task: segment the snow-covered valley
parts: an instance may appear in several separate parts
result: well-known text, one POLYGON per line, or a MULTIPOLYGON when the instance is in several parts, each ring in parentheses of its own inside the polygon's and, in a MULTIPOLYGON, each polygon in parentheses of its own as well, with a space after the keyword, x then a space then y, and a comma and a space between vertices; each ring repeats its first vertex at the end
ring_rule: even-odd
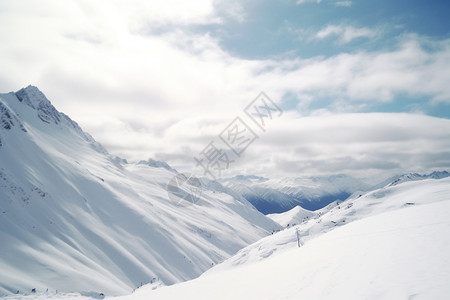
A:
MULTIPOLYGON (((0 94, 0 294, 7 299, 89 299, 106 297, 113 300, 166 299, 444 299, 449 295, 450 254, 450 179, 444 170, 426 175, 405 174, 390 178, 373 188, 344 174, 320 178, 267 179, 255 176, 242 176, 221 180, 222 184, 202 179, 202 193, 196 204, 173 202, 168 195, 167 185, 179 173, 165 163, 153 160, 131 163, 113 156, 67 116, 57 111, 37 88, 30 86, 16 93, 0 94), (311 200, 324 195, 337 195, 342 192, 352 194, 348 199, 339 199, 316 211, 305 210, 289 197, 309 194, 311 200), (243 195, 260 195, 266 203, 272 198, 293 208, 282 213, 263 215, 243 195)), ((183 192, 190 194, 191 190, 184 188, 183 192)))

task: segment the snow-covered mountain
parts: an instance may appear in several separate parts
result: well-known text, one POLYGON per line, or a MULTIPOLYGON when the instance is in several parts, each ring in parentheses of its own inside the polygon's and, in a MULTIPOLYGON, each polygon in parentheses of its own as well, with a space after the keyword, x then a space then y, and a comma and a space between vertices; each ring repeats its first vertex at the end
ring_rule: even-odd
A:
POLYGON ((196 277, 213 265, 229 257, 243 247, 262 238, 280 226, 260 213, 246 200, 218 184, 205 187, 196 205, 180 205, 168 199, 167 184, 178 173, 165 163, 151 160, 133 164, 111 156, 104 148, 67 116, 57 110, 36 87, 30 86, 15 93, 0 94, 0 294, 23 292, 36 288, 38 292, 48 289, 52 291, 94 291, 112 295, 128 293, 141 284, 156 281, 162 284, 171 284, 196 277))
POLYGON ((347 175, 337 175, 318 177, 305 177, 270 179, 254 176, 238 176, 219 180, 221 183, 243 196, 250 202, 260 211, 265 214, 279 213, 288 211, 298 205, 307 210, 316 210, 321 208, 336 200, 344 200, 354 193, 366 191, 370 189, 370 185, 366 184, 359 180, 347 175))
POLYGON ((448 214, 450 210, 450 177, 437 180, 427 179, 386 186, 339 203, 333 203, 319 211, 313 218, 306 219, 300 224, 269 236, 241 250, 234 256, 211 269, 195 280, 153 290, 151 286, 144 286, 129 296, 121 297, 116 300, 165 299, 217 299, 257 299, 262 300, 295 299, 447 299, 450 292, 450 261, 447 256, 450 251, 450 223, 448 214))
POLYGON ((267 216, 279 224, 284 227, 287 227, 299 224, 310 218, 314 217, 317 213, 312 211, 306 210, 299 206, 297 206, 286 212, 277 214, 268 214, 267 216))
POLYGON ((387 186, 393 186, 404 182, 421 180, 428 179, 440 179, 448 177, 450 177, 450 173, 446 171, 433 171, 433 172, 429 174, 407 173, 394 176, 376 185, 373 189, 375 189, 387 186))

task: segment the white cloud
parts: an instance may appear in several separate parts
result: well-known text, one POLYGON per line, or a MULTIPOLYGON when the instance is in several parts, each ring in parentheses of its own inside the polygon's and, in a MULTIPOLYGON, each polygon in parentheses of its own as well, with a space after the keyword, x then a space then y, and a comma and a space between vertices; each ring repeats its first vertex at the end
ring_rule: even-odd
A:
POLYGON ((239 167, 247 169, 251 173, 262 173, 266 171, 266 175, 305 174, 326 174, 343 172, 362 177, 378 174, 393 173, 416 170, 426 172, 436 168, 442 169, 450 167, 450 120, 420 115, 404 114, 374 113, 370 114, 338 114, 299 118, 293 115, 284 116, 282 121, 278 122, 272 127, 267 135, 263 135, 254 147, 249 149, 249 154, 239 162, 239 167), (263 161, 264 156, 269 159, 263 161))
MULTIPOLYGON (((394 171, 403 168, 431 168, 433 164, 448 165, 445 154, 449 152, 448 121, 426 117, 397 115, 333 115, 337 112, 358 111, 358 107, 392 99, 398 94, 427 97, 437 102, 450 102, 450 42, 422 41, 420 37, 410 36, 389 51, 345 53, 330 57, 315 57, 310 59, 248 60, 233 56, 222 49, 218 41, 209 34, 195 34, 185 29, 184 25, 224 21, 224 16, 211 1, 188 12, 172 12, 151 2, 137 1, 139 9, 131 9, 132 4, 119 2, 74 1, 43 2, 2 1, 0 24, 0 91, 17 90, 31 83, 37 85, 59 109, 68 114, 115 154, 134 160, 145 159, 151 156, 168 160, 171 164, 192 166, 192 158, 213 138, 262 90, 278 102, 287 91, 300 99, 299 107, 306 109, 318 99, 330 99, 330 105, 319 111, 304 111, 316 117, 304 118, 287 111, 281 121, 251 147, 235 170, 262 174, 266 170, 277 170, 281 173, 298 172, 312 173, 349 171, 362 172, 366 169, 394 171), (181 24, 162 34, 152 33, 152 26, 177 23, 181 24), (426 143, 419 142, 404 128, 412 128, 426 143), (393 139, 391 132, 400 132, 393 139)), ((347 41, 363 34, 356 29, 329 29, 322 36, 337 35, 347 41)), ((238 6, 229 6, 228 14, 237 20, 245 16, 238 6)))
POLYGON ((320 3, 323 1, 321 0, 297 0, 296 4, 297 2, 297 6, 298 5, 306 3, 320 3))
MULTIPOLYGON (((153 24, 201 24, 216 23, 221 21, 216 12, 212 0, 200 0, 189 2, 178 0, 168 0, 164 1, 150 0, 133 0, 128 2, 118 1, 114 1, 113 7, 118 11, 111 13, 115 14, 118 12, 123 16, 131 28, 136 28, 146 23, 153 24)), ((108 9, 108 5, 103 2, 94 2, 99 9, 108 9)))
MULTIPOLYGON (((352 1, 337 1, 331 4, 334 4, 335 6, 350 7, 352 5, 352 1)), ((297 5, 299 5, 307 3, 320 3, 323 1, 321 0, 297 0, 297 5)))
POLYGON ((352 6, 353 2, 352 4, 352 1, 337 1, 333 4, 337 5, 335 6, 348 7, 352 6))
POLYGON ((342 43, 348 43, 355 39, 360 38, 371 38, 376 36, 376 32, 368 28, 362 27, 364 28, 356 28, 351 26, 337 25, 329 25, 316 33, 315 37, 318 39, 324 39, 333 36, 337 36, 342 43))

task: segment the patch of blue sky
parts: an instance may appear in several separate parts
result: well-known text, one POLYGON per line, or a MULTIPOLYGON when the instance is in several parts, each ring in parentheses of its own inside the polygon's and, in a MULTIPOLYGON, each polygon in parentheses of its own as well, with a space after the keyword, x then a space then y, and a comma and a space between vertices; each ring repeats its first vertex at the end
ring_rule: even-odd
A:
MULTIPOLYGON (((430 52, 435 51, 436 41, 450 42, 450 1, 436 0, 429 1, 417 0, 363 0, 343 1, 335 0, 309 1, 299 4, 294 0, 268 1, 241 1, 245 14, 244 21, 228 20, 220 24, 197 26, 192 30, 209 33, 220 42, 222 48, 235 56, 247 59, 278 59, 282 57, 297 58, 330 57, 345 53, 370 52, 385 52, 397 50, 405 39, 418 39, 423 50, 430 52), (328 33, 324 32, 321 36, 317 33, 331 26, 328 33), (363 30, 356 33, 355 30, 363 30)), ((401 94, 395 94, 390 102, 369 101, 365 102, 344 101, 351 112, 353 104, 359 111, 378 112, 417 112, 439 117, 450 118, 450 108, 448 103, 437 103, 428 98, 401 94)), ((304 105, 295 95, 287 92, 279 102, 283 110, 305 110, 310 112, 321 109, 339 110, 339 107, 329 107, 336 104, 336 99, 323 98, 316 95, 311 95, 312 100, 304 105)))
POLYGON ((338 101, 339 99, 329 96, 325 97, 313 96, 311 100, 306 102, 302 101, 295 93, 287 92, 282 97, 279 103, 280 107, 283 111, 295 111, 303 115, 308 115, 313 114, 317 111, 322 110, 327 110, 337 112, 376 112, 409 113, 424 114, 437 117, 450 119, 450 107, 447 103, 437 102, 427 97, 415 97, 410 95, 400 94, 393 99, 389 101, 382 102, 370 100, 362 101, 338 101), (343 106, 339 108, 340 102, 343 106))
POLYGON ((372 112, 398 112, 415 113, 424 114, 436 117, 445 118, 450 119, 450 106, 446 103, 436 102, 432 101, 428 98, 405 96, 400 96, 396 97, 393 101, 385 102, 377 102, 367 108, 367 111, 372 112))
POLYGON ((237 56, 249 59, 259 59, 288 54, 307 58, 320 55, 331 56, 341 52, 368 51, 391 47, 399 36, 409 34, 415 34, 432 38, 450 38, 450 22, 448 16, 450 9, 450 1, 397 0, 393 1, 382 0, 378 1, 359 0, 351 1, 351 6, 337 6, 336 3, 341 1, 323 1, 319 3, 309 2, 298 4, 294 1, 280 0, 282 1, 246 1, 242 3, 246 12, 244 22, 231 21, 216 25, 198 26, 196 30, 207 31, 220 40, 223 48, 237 56), (332 36, 320 40, 315 38, 315 34, 325 27, 331 25, 350 26, 354 28, 365 28, 381 34, 373 37, 363 38, 357 38, 346 43, 339 42, 337 36, 332 36))

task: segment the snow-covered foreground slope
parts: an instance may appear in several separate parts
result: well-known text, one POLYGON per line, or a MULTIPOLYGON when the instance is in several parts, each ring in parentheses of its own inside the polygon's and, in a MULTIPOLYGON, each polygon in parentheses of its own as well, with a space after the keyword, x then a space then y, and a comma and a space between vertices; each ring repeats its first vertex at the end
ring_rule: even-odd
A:
POLYGON ((233 197, 222 188, 218 190, 206 189, 196 205, 181 206, 169 200, 166 186, 177 172, 154 162, 130 164, 112 157, 74 122, 56 110, 38 89, 31 86, 18 92, 0 95, 0 294, 31 292, 32 287, 39 291, 93 291, 113 295, 129 293, 139 285, 153 281, 170 284, 194 278, 215 264, 229 257, 243 247, 265 236, 279 225, 261 214, 243 198, 233 197))
POLYGON ((145 285, 130 296, 121 297, 116 300, 163 299, 357 299, 447 299, 450 294, 450 218, 450 178, 409 182, 377 190, 325 209, 316 218, 268 237, 242 250, 236 255, 196 279, 168 287, 153 290, 145 285), (298 229, 301 237, 301 248, 297 247, 296 233, 298 229))

